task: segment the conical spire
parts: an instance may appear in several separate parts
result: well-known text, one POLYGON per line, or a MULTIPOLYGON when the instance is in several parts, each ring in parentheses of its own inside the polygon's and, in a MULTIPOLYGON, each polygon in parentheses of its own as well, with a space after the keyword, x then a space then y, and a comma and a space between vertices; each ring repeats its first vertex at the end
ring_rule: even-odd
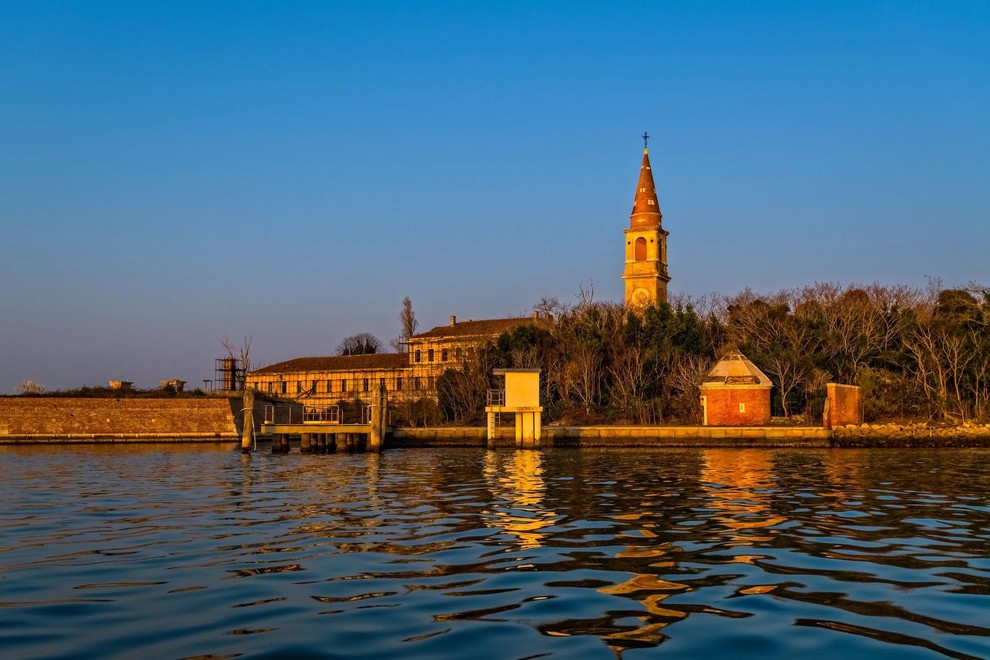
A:
POLYGON ((642 164, 631 216, 631 227, 656 226, 661 226, 662 216, 657 196, 649 158, 648 149, 644 146, 642 164))

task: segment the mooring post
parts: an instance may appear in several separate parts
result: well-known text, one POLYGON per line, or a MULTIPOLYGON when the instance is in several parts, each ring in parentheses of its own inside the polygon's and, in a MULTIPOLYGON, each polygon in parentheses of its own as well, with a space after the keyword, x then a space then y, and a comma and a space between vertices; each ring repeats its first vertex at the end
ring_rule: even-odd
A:
POLYGON ((250 387, 246 387, 243 392, 242 424, 241 447, 242 453, 249 453, 251 450, 251 443, 253 435, 253 425, 254 389, 250 387))
POLYGON ((307 433, 303 433, 300 437, 300 453, 306 454, 311 453, 312 438, 311 434, 307 433))
POLYGON ((372 452, 380 452, 381 450, 384 433, 384 413, 386 402, 386 397, 384 385, 380 383, 374 393, 372 403, 370 425, 370 430, 367 449, 372 452))

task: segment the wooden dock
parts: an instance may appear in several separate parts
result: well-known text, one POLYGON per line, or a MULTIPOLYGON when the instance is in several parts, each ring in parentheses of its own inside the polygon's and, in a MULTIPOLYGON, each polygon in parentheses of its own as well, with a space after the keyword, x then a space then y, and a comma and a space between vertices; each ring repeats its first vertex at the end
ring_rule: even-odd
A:
MULTIPOLYGON (((339 451, 381 451, 386 433, 390 430, 387 426, 387 393, 382 385, 374 392, 372 404, 363 407, 360 423, 343 423, 339 406, 327 403, 308 402, 296 410, 290 407, 282 409, 271 405, 265 407, 264 419, 260 425, 261 433, 272 436, 272 453, 289 453, 289 436, 299 435, 300 441, 300 452, 305 453, 325 453, 339 451)), ((242 440, 242 449, 247 452, 251 443, 246 433, 242 440)))
POLYGON ((300 453, 332 453, 338 451, 380 451, 388 428, 374 424, 312 423, 263 423, 260 428, 262 434, 272 435, 272 453, 288 453, 290 436, 300 436, 300 453))

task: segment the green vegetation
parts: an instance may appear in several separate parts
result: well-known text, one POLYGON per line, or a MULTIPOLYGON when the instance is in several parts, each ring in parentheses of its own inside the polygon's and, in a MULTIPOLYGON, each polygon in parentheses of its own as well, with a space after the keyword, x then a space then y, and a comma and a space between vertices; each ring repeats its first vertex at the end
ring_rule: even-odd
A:
POLYGON ((465 363, 462 371, 450 370, 438 381, 440 404, 446 419, 463 423, 481 423, 486 389, 499 386, 487 374, 499 367, 540 368, 546 419, 568 423, 699 423, 698 385, 720 356, 732 347, 741 350, 772 379, 775 415, 815 424, 820 420, 827 381, 862 385, 867 420, 889 419, 957 422, 990 419, 990 289, 980 286, 944 290, 935 284, 926 291, 900 286, 843 287, 828 283, 762 296, 746 290, 732 298, 713 296, 699 301, 683 300, 647 309, 642 317, 626 312, 621 305, 584 300, 570 308, 550 299, 537 307, 545 321, 508 332, 465 363))

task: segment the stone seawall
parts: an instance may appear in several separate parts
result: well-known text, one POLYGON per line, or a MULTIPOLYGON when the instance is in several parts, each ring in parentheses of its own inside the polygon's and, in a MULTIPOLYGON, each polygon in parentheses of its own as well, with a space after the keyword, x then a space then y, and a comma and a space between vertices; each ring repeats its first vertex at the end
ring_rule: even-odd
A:
POLYGON ((0 444, 21 443, 111 441, 164 441, 229 440, 239 437, 241 399, 224 397, 190 398, 119 398, 0 397, 0 444))
MULTIPOLYGON (((34 444, 68 442, 181 442, 234 440, 240 437, 242 399, 238 397, 173 398, 119 398, 0 397, 0 444, 34 444)), ((867 424, 838 427, 831 431, 820 427, 587 426, 543 427, 542 445, 564 447, 971 447, 990 447, 990 425, 935 426, 922 424, 867 424)), ((433 428, 396 428, 386 441, 387 447, 429 447, 442 446, 483 447, 487 444, 485 427, 437 427, 433 428)), ((498 428, 497 446, 514 447, 514 428, 498 428)), ((265 402, 255 401, 255 424, 258 429, 265 402)))
MULTIPOLYGON (((968 425, 937 427, 925 425, 866 424, 837 428, 833 431, 820 427, 790 427, 618 426, 543 427, 541 446, 572 447, 795 447, 816 448, 839 447, 861 448, 870 447, 990 447, 990 425, 968 425)), ((439 427, 435 428, 396 428, 386 444, 391 447, 472 446, 482 447, 486 445, 486 430, 481 427, 439 427)), ((498 431, 497 447, 514 447, 514 429, 502 427, 498 431)))
MULTIPOLYGON (((619 446, 632 447, 826 447, 830 446, 831 433, 827 429, 816 427, 712 427, 692 426, 686 427, 658 426, 586 426, 582 427, 544 427, 541 442, 543 446, 595 447, 619 446)), ((392 447, 428 446, 486 446, 486 429, 479 427, 439 427, 435 428, 395 428, 388 445, 392 447)), ((512 446, 514 442, 514 429, 505 427, 498 429, 497 446, 512 446)))

